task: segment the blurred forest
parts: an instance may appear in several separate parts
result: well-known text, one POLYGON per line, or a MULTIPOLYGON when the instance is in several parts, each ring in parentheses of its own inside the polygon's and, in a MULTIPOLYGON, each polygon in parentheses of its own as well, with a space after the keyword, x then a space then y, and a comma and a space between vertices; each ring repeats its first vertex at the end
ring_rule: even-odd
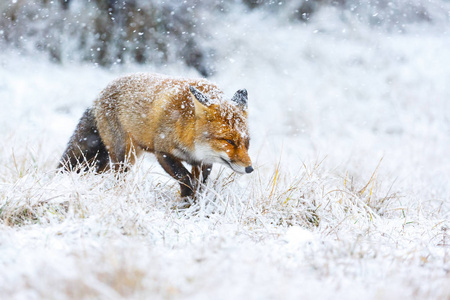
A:
POLYGON ((106 67, 128 63, 139 63, 166 64, 181 61, 189 67, 195 68, 202 76, 211 76, 215 71, 216 48, 220 47, 220 43, 211 43, 215 20, 237 10, 244 12, 258 11, 279 19, 283 22, 298 22, 306 24, 314 19, 315 13, 325 6, 334 6, 343 20, 350 19, 371 27, 402 32, 406 23, 431 23, 436 18, 449 18, 447 11, 441 6, 448 5, 448 1, 440 0, 395 1, 381 0, 366 1, 356 0, 235 0, 228 1, 220 0, 201 1, 195 0, 180 1, 174 0, 11 0, 5 0, 0 3, 0 47, 16 49, 20 54, 32 54, 36 51, 47 53, 52 61, 59 63, 70 62, 91 62, 106 67))

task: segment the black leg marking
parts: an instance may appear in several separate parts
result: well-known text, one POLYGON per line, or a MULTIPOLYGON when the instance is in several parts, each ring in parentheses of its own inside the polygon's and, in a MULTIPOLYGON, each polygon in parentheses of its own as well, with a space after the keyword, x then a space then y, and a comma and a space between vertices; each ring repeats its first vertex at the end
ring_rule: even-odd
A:
POLYGON ((191 173, 184 167, 180 160, 167 153, 155 153, 158 161, 165 171, 175 179, 180 182, 180 188, 182 197, 192 196, 194 194, 194 190, 192 182, 193 180, 191 173))
POLYGON ((192 168, 192 174, 194 179, 205 184, 207 179, 210 174, 212 169, 212 165, 210 164, 202 164, 200 165, 193 165, 192 168), (200 178, 200 177, 202 177, 201 181, 200 178))
POLYGON ((212 164, 202 164, 202 168, 203 182, 205 184, 207 179, 211 173, 212 169, 212 164))

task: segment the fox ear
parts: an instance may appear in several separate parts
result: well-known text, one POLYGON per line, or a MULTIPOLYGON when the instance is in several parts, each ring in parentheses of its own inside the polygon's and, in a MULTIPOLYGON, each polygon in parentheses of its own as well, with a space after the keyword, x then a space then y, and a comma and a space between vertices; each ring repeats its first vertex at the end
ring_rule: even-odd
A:
POLYGON ((237 105, 243 109, 247 109, 248 98, 248 94, 246 89, 239 89, 234 95, 231 100, 232 101, 237 105))
POLYGON ((189 86, 190 91, 196 100, 205 106, 209 106, 211 103, 209 98, 205 95, 199 91, 199 90, 192 86, 189 86))

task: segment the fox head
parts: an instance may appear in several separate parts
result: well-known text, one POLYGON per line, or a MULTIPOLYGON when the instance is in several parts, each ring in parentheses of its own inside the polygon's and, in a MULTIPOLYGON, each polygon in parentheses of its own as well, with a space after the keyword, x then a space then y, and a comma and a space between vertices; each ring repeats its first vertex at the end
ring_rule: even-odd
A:
POLYGON ((241 174, 253 172, 251 160, 248 154, 249 144, 249 137, 247 119, 247 102, 248 98, 246 89, 238 90, 230 101, 213 101, 194 87, 190 86, 191 97, 194 103, 196 125, 195 157, 200 160, 206 163, 221 163, 229 167, 236 172, 241 174))

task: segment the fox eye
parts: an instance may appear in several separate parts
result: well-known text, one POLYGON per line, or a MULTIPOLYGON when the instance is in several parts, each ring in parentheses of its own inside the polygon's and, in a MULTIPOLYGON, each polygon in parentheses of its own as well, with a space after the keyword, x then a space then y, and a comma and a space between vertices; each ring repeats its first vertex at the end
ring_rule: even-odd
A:
POLYGON ((226 142, 233 146, 236 146, 236 144, 233 140, 225 139, 226 142))

